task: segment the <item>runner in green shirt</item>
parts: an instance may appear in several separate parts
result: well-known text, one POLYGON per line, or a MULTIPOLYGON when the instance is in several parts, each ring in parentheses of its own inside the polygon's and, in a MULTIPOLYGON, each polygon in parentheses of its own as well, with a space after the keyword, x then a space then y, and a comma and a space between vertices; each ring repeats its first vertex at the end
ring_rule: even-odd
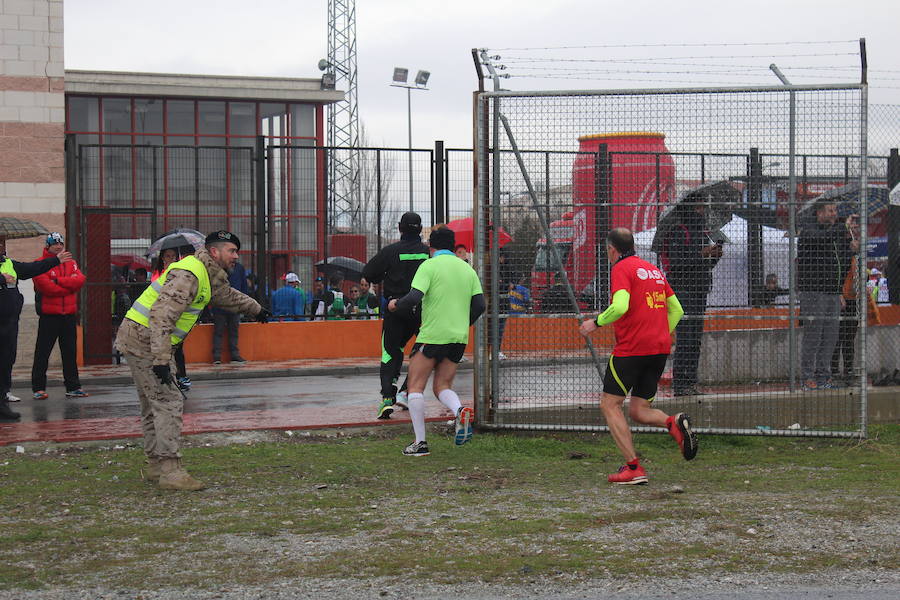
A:
POLYGON ((391 300, 388 306, 389 311, 411 307, 422 301, 422 322, 410 362, 408 378, 408 404, 416 440, 403 450, 403 454, 409 456, 424 456, 429 454, 425 433, 424 389, 432 372, 434 372, 433 393, 456 417, 455 443, 460 446, 471 439, 474 411, 468 407, 462 407, 458 396, 451 388, 458 364, 462 357, 468 341, 470 327, 486 309, 481 284, 474 270, 452 252, 455 244, 455 233, 445 226, 439 226, 432 230, 429 241, 433 257, 420 265, 413 279, 410 292, 401 298, 391 300))

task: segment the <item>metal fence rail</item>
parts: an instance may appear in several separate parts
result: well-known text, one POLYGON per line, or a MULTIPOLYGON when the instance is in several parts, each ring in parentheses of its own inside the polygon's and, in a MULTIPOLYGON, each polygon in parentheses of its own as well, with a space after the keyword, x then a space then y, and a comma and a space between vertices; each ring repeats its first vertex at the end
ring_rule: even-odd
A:
POLYGON ((725 433, 827 436, 865 436, 867 403, 872 379, 896 367, 900 343, 895 307, 880 306, 881 324, 868 327, 866 276, 851 276, 883 263, 882 246, 867 244, 884 238, 891 159, 882 155, 869 158, 866 89, 859 85, 729 89, 483 93, 476 108, 478 172, 476 266, 489 297, 489 316, 478 328, 477 392, 482 424, 497 428, 604 430, 599 410, 600 378, 614 344, 611 327, 593 336, 593 351, 577 333, 579 314, 595 315, 609 303, 610 285, 604 240, 611 227, 627 227, 635 233, 636 252, 666 274, 687 312, 677 331, 679 340, 654 403, 667 412, 687 411, 704 430, 725 433), (816 198, 832 197, 839 213, 835 227, 817 219, 816 198), (827 228, 838 248, 834 258, 810 236, 827 228), (699 247, 717 248, 722 255, 693 256, 699 247), (858 227, 847 228, 848 215, 858 214, 858 227), (689 236, 703 236, 702 245, 685 243, 689 236), (852 252, 853 241, 870 252, 852 252), (830 280, 810 281, 812 271, 830 280), (828 295, 827 311, 816 302, 828 295))

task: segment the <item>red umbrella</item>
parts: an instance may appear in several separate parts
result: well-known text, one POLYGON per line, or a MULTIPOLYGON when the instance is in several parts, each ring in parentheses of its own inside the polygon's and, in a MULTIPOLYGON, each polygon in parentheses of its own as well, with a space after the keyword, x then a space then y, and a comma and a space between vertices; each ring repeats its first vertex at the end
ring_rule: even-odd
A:
POLYGON ((150 262, 146 259, 137 255, 127 254, 115 254, 110 256, 110 263, 112 266, 123 267, 127 267, 128 270, 135 270, 139 268, 150 270, 151 266, 150 262))
MULTIPOLYGON (((448 222, 446 226, 455 232, 456 245, 461 244, 465 246, 467 250, 472 251, 474 248, 474 223, 472 218, 464 218, 448 222)), ((498 230, 499 246, 502 247, 512 240, 511 236, 500 226, 498 230)), ((493 234, 489 233, 489 240, 492 240, 493 234)))

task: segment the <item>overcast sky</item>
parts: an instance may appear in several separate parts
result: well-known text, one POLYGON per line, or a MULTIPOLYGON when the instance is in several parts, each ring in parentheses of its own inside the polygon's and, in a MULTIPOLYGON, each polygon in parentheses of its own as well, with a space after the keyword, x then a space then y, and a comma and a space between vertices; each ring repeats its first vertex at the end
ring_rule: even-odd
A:
MULTIPOLYGON (((471 94, 477 84, 470 48, 484 47, 501 56, 511 75, 542 73, 556 75, 575 73, 564 69, 593 69, 576 80, 516 77, 502 80, 502 87, 515 90, 693 86, 717 83, 773 85, 778 81, 763 69, 775 61, 795 83, 858 81, 857 44, 847 41, 867 37, 872 103, 900 104, 900 0, 759 0, 749 3, 702 0, 654 1, 486 0, 360 0, 357 5, 359 113, 372 145, 406 146, 406 92, 389 86, 393 66, 431 70, 430 90, 413 92, 413 140, 415 147, 432 147, 434 139, 444 139, 450 147, 471 147, 471 94), (622 63, 599 63, 604 59, 632 59, 653 58, 627 74, 600 72, 622 70, 622 63), (788 46, 726 46, 722 43, 798 42, 788 46), (730 61, 739 66, 727 74, 698 73, 718 69, 730 61), (580 47, 569 51, 519 49, 564 47, 580 47), (812 71, 810 67, 844 67, 848 70, 812 71), (696 44, 692 46, 639 47, 652 44, 696 44), (812 41, 845 41, 837 44, 798 44, 812 41), (589 59, 596 62, 564 62, 552 59, 589 59)), ((65 0, 65 67, 75 69, 298 77, 320 77, 316 64, 327 52, 327 0, 65 0)))

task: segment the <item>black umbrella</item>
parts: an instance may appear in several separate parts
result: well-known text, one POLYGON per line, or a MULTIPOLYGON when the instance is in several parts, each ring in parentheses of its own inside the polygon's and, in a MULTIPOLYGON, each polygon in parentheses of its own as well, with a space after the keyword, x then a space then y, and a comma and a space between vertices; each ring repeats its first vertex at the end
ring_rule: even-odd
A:
MULTIPOLYGON (((860 186, 858 182, 853 182, 846 185, 833 188, 804 204, 799 213, 801 218, 814 218, 813 208, 819 200, 832 200, 837 205, 838 217, 843 219, 852 214, 859 214, 863 195, 860 191, 860 186)), ((870 218, 888 206, 890 190, 886 186, 876 185, 867 185, 866 197, 868 205, 868 214, 870 218)))
POLYGON ((359 281, 362 277, 362 272, 365 265, 361 261, 345 256, 335 256, 316 263, 317 269, 329 277, 333 274, 338 273, 342 274, 345 279, 352 281, 359 281))
POLYGON ((714 234, 732 219, 734 207, 741 199, 742 193, 727 180, 723 180, 714 183, 706 184, 691 189, 682 194, 678 201, 668 206, 661 214, 658 221, 657 228, 650 249, 658 253, 662 251, 665 240, 672 228, 680 223, 686 211, 693 210, 692 204, 702 204, 706 206, 705 215, 707 228, 714 234))

